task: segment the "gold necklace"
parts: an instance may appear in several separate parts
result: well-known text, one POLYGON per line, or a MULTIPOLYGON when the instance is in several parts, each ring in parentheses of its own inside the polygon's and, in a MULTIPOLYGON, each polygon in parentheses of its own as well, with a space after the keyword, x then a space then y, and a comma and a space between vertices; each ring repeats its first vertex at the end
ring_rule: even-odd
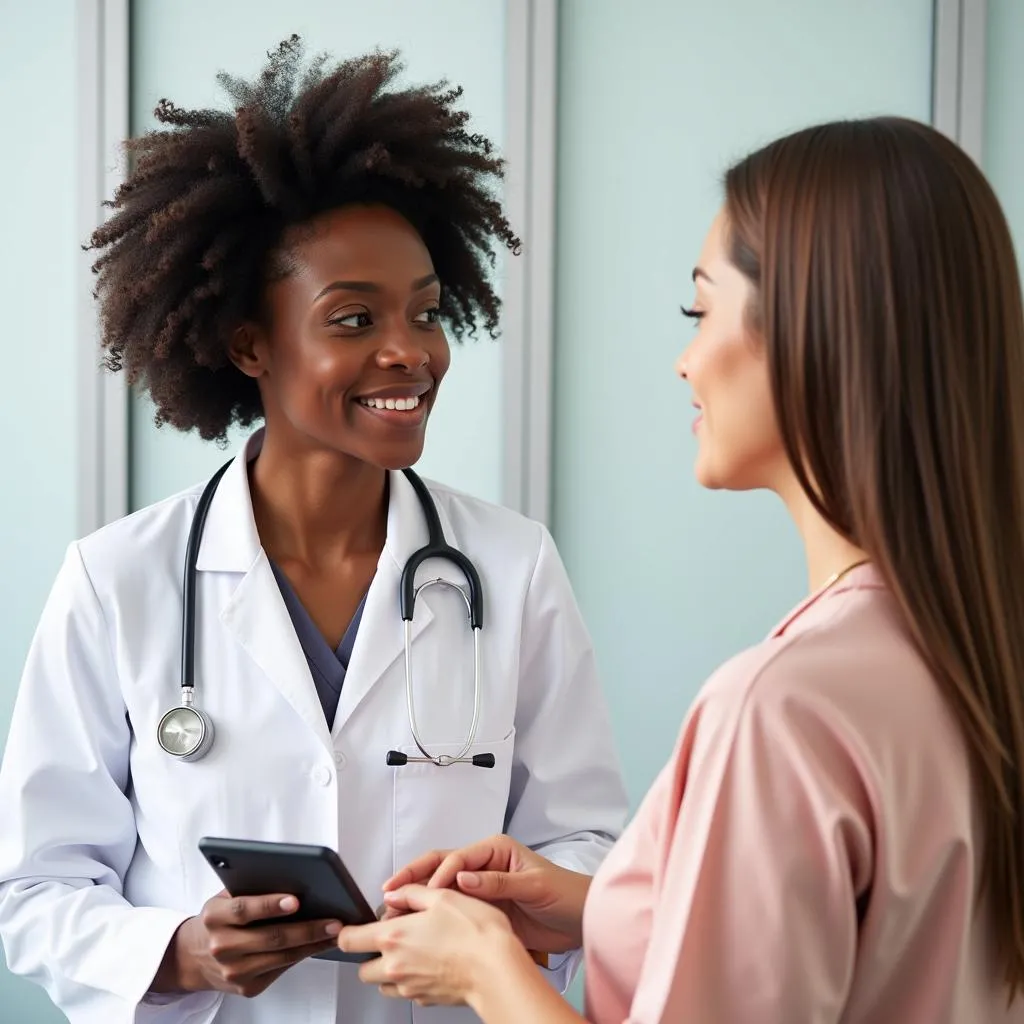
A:
POLYGON ((832 587, 852 571, 868 563, 870 559, 864 558, 833 574, 819 590, 819 594, 824 592, 832 587))

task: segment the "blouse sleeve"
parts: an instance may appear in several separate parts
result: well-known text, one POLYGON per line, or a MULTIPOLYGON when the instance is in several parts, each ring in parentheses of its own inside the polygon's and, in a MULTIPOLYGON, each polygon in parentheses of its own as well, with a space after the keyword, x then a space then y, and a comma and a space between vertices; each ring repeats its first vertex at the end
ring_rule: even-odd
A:
POLYGON ((673 789, 655 878, 658 895, 649 944, 627 1024, 794 1024, 832 1024, 839 1020, 852 977, 857 939, 857 900, 869 884, 872 868, 872 830, 869 800, 853 752, 841 736, 842 725, 817 694, 795 651, 746 679, 743 687, 717 686, 691 716, 680 742, 673 789))

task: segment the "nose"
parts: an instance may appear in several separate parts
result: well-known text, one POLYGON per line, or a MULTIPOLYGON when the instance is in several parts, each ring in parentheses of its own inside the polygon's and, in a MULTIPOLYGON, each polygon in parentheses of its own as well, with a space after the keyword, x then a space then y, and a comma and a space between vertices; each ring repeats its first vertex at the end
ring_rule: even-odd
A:
POLYGON ((685 381, 690 382, 690 376, 693 369, 693 365, 692 353, 699 340, 697 337, 693 337, 685 346, 675 360, 674 367, 676 374, 685 381))
POLYGON ((430 362, 430 354, 424 342, 424 334, 403 324, 388 332, 388 336, 376 355, 379 367, 387 369, 403 369, 410 371, 421 369, 430 362))
POLYGON ((676 359, 674 366, 675 371, 680 378, 684 380, 688 380, 688 371, 686 359, 689 348, 683 350, 676 359))

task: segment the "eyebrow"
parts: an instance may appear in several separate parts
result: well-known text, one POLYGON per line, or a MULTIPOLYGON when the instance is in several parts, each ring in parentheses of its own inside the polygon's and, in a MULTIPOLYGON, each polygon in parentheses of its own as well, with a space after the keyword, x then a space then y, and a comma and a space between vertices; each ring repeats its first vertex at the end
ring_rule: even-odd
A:
MULTIPOLYGON (((366 293, 378 293, 382 290, 379 285, 371 282, 359 281, 334 281, 321 290, 315 297, 313 301, 317 301, 325 295, 334 291, 350 291, 366 293)), ((436 283, 439 279, 436 273, 432 273, 412 282, 410 292, 418 292, 432 284, 436 283)))
POLYGON ((709 283, 713 285, 715 283, 709 275, 703 269, 698 266, 693 269, 692 274, 692 279, 696 284, 698 278, 702 278, 709 283))

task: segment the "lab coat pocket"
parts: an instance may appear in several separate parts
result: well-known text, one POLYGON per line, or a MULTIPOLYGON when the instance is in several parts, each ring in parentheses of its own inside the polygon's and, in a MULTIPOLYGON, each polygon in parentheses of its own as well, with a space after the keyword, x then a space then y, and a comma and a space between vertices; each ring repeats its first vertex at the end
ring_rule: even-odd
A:
MULTIPOLYGON (((466 755, 493 753, 495 761, 493 769, 461 763, 440 767, 432 763, 409 764, 394 770, 394 869, 399 869, 429 850, 458 848, 503 831, 508 806, 515 733, 514 728, 505 738, 494 741, 477 741, 466 755)), ((430 754, 455 756, 461 749, 462 743, 432 744, 427 743, 430 754)), ((421 755, 415 745, 400 748, 411 757, 421 755)))

